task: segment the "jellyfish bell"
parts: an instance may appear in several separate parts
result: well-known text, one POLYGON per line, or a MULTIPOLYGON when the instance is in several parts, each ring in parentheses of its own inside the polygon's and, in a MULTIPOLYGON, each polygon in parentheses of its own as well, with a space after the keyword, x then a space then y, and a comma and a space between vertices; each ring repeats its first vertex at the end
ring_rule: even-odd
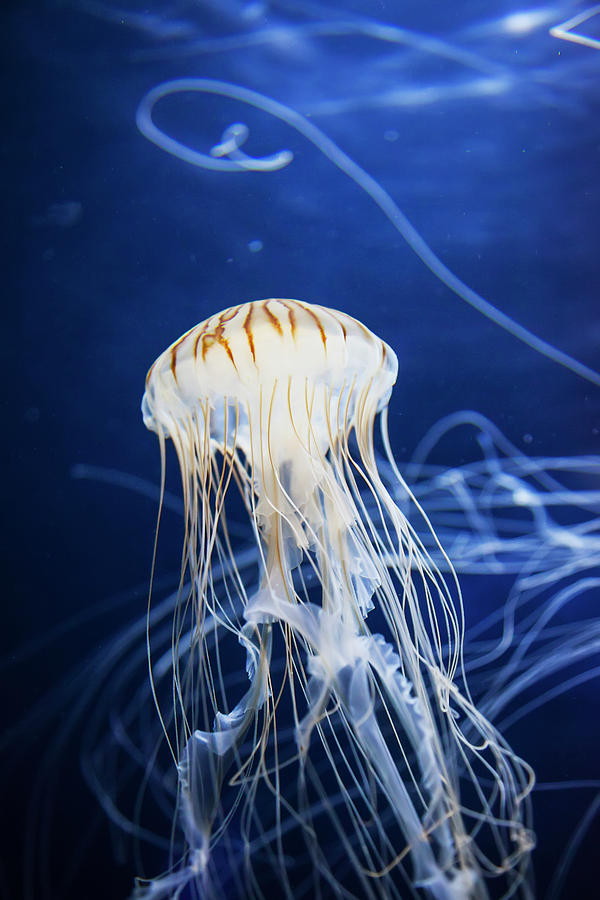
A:
POLYGON ((178 870, 153 882, 153 897, 194 879, 206 894, 223 884, 211 858, 241 809, 236 826, 244 849, 239 896, 260 896, 270 876, 290 898, 299 894, 287 843, 292 831, 303 845, 313 895, 325 886, 370 897, 397 896, 401 881, 437 900, 487 898, 486 877, 505 876, 513 893, 524 880, 532 838, 527 822, 532 773, 473 705, 462 671, 463 616, 457 582, 445 580, 378 473, 373 427, 379 412, 384 446, 399 485, 416 504, 394 465, 386 428, 386 408, 397 373, 397 358, 389 346, 348 314, 293 300, 271 299, 234 306, 192 328, 161 355, 149 370, 142 406, 145 425, 159 435, 164 474, 165 437, 173 439, 181 470, 186 517, 182 586, 172 629, 173 711, 160 713, 179 776, 179 814, 188 849, 178 870), (239 488, 256 542, 259 570, 254 583, 240 573, 227 526, 226 497, 232 481, 239 488), (246 653, 247 690, 231 689, 232 638, 246 653), (343 850, 343 865, 328 844, 333 834, 343 850))

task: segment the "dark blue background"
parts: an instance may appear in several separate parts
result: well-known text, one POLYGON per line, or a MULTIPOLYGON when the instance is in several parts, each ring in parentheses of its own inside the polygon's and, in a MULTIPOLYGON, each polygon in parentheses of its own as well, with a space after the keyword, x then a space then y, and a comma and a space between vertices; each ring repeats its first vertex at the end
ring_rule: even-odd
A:
MULTIPOLYGON (((3 13, 5 90, 3 94, 4 256, 2 281, 5 451, 5 571, 2 609, 6 722, 19 720, 53 682, 88 654, 102 649, 119 623, 144 613, 144 583, 150 567, 156 504, 120 487, 72 478, 74 464, 88 463, 138 475, 157 483, 159 464, 155 439, 142 425, 139 407, 145 372, 155 357, 182 332, 213 312, 241 301, 272 296, 295 297, 342 309, 362 320, 396 349, 401 367, 390 410, 391 439, 399 461, 406 460, 428 427, 449 412, 470 407, 489 416, 516 445, 533 455, 574 455, 599 451, 600 390, 539 356, 470 309, 430 274, 367 196, 286 125, 231 101, 202 95, 178 96, 157 107, 157 120, 171 135, 207 152, 231 121, 246 121, 251 131, 245 150, 256 156, 289 147, 296 155, 291 165, 276 173, 220 174, 192 168, 150 145, 135 129, 135 109, 146 91, 165 79, 196 76, 224 79, 270 95, 308 116, 385 187, 444 262, 477 291, 519 322, 592 367, 599 367, 600 51, 553 38, 548 29, 586 6, 567 2, 549 12, 539 4, 540 24, 522 33, 510 32, 505 17, 520 10, 517 2, 456 2, 245 3, 234 0, 120 5, 110 0, 15 4, 3 13), (127 606, 21 657, 14 650, 117 593, 131 590, 127 606), (487 74, 424 44, 427 35, 477 55, 487 74), (412 30, 413 46, 373 38, 374 22, 412 30), (306 26, 353 22, 354 34, 310 34, 306 26), (485 77, 503 86, 496 95, 477 95, 474 84, 485 77)), ((101 821, 94 844, 83 853, 74 880, 61 896, 125 898, 136 866, 130 857, 115 862, 101 821)), ((14 812, 5 817, 11 858, 22 844, 28 786, 49 737, 40 724, 10 743, 14 812)), ((547 882, 553 861, 593 795, 545 795, 540 802, 539 883, 547 882)), ((597 746, 584 745, 564 706, 565 726, 538 735, 540 758, 546 741, 565 743, 546 778, 598 777, 597 746)), ((54 865, 66 854, 79 821, 94 814, 95 802, 74 779, 52 808, 54 865)), ((167 515, 161 543, 165 571, 178 567, 179 528, 167 515)), ((573 865, 572 897, 595 869, 590 836, 573 865)), ((510 734, 514 748, 535 757, 532 735, 510 734)), ((12 861, 5 874, 4 896, 20 896, 12 861)), ((459 464, 467 452, 458 439, 441 463, 459 464)), ((76 742, 64 751, 72 771, 78 766, 76 742)), ((474 584, 466 609, 489 592, 474 584)), ((581 28, 600 37, 597 18, 581 28)))

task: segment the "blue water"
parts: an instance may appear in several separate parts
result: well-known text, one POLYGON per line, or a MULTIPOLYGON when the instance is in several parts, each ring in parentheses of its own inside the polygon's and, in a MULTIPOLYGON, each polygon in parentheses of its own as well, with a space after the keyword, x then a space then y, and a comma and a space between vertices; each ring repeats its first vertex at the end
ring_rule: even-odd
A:
MULTIPOLYGON (((2 633, 7 724, 34 715, 5 746, 12 812, 4 817, 8 855, 0 885, 2 898, 24 896, 23 867, 32 874, 27 898, 126 898, 139 867, 129 838, 106 816, 78 773, 83 742, 104 741, 109 719, 86 737, 89 710, 48 757, 47 753, 76 700, 42 714, 34 704, 68 672, 85 690, 93 676, 77 667, 91 655, 109 651, 114 633, 144 614, 157 502, 116 483, 120 472, 158 483, 159 453, 138 412, 145 372, 157 355, 180 334, 215 311, 251 298, 294 297, 344 310, 364 322, 396 349, 401 369, 390 406, 390 440, 401 466, 431 426, 455 410, 474 409, 492 421, 519 450, 533 457, 572 457, 600 453, 600 388, 524 345, 469 306, 430 272, 369 197, 289 124, 223 96, 186 92, 160 100, 153 117, 163 132, 206 154, 232 122, 245 122, 250 132, 243 151, 256 158, 289 149, 294 159, 279 171, 222 173, 194 167, 147 141, 135 126, 136 109, 148 90, 172 78, 216 79, 251 89, 296 111, 321 130, 384 188, 443 263, 496 308, 591 370, 600 368, 599 284, 600 10, 573 29, 587 44, 551 35, 548 30, 587 9, 586 4, 386 2, 179 2, 118 4, 112 0, 46 1, 5 8, 4 241, 6 428, 5 509, 8 515, 2 633), (89 610, 100 615, 53 637, 52 629, 89 610), (80 464, 113 470, 113 477, 73 478, 80 464), (26 832, 32 811, 41 821, 47 847, 26 832), (43 796, 31 791, 43 759, 43 796)), ((600 784, 597 682, 588 682, 507 734, 514 748, 536 766, 541 782, 584 781, 583 787, 535 793, 534 812, 540 847, 533 857, 540 897, 592 897, 599 819, 591 820, 563 879, 551 894, 559 861, 600 784)), ((512 581, 507 577, 464 581, 467 624, 501 603, 512 581)), ((165 513, 158 567, 165 577, 178 569, 181 528, 177 515, 165 513)), ((458 428, 434 451, 433 462, 453 467, 473 460, 473 440, 458 428)), ((143 849, 145 873, 156 874, 164 865, 164 850, 143 849)), ((587 593, 576 613, 584 621, 597 613, 598 593, 587 593)), ((597 489, 597 469, 574 487, 597 489)), ((168 486, 177 494, 177 472, 171 467, 168 486)))

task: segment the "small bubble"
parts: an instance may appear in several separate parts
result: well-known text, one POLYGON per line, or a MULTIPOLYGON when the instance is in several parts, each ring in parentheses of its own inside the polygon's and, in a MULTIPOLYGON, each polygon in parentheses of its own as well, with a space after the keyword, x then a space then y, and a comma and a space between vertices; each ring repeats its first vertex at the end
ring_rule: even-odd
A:
POLYGON ((524 443, 528 444, 532 443, 533 439, 533 436, 529 433, 525 433, 522 438, 524 443))
POLYGON ((256 239, 248 242, 248 247, 251 253, 256 253, 260 252, 263 248, 263 243, 260 239, 256 239))
POLYGON ((394 142, 398 140, 399 136, 399 132, 394 129, 389 129, 384 132, 384 139, 389 142, 394 142))

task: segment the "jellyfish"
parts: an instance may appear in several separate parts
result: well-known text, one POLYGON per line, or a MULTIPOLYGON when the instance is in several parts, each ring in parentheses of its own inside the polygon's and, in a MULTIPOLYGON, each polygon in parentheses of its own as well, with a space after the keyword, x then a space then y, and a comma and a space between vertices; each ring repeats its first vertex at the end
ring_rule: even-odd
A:
MULTIPOLYGON (((407 238, 412 247, 449 288, 538 349, 556 361, 568 361, 505 318, 512 308, 528 327, 550 329, 562 293, 570 298, 592 296, 590 266, 589 216, 585 146, 594 146, 590 98, 597 41, 580 39, 592 33, 590 9, 575 22, 568 10, 555 7, 502 16, 491 8, 478 18, 465 3, 450 19, 427 10, 394 11, 389 5, 380 21, 375 21, 369 4, 340 4, 338 9, 326 4, 283 0, 273 3, 210 2, 180 5, 176 20, 171 6, 138 15, 113 8, 110 1, 78 4, 78 14, 103 16, 119 28, 115 44, 106 26, 94 54, 79 60, 85 83, 109 78, 108 91, 99 89, 96 96, 110 97, 110 104, 94 104, 94 96, 81 92, 82 114, 94 120, 94 134, 114 137, 117 122, 120 143, 133 142, 129 156, 140 162, 119 178, 118 187, 138 209, 150 201, 159 220, 169 221, 169 204, 164 205, 166 187, 170 199, 179 178, 186 175, 165 165, 164 177, 153 179, 154 158, 135 142, 126 111, 135 108, 133 93, 158 84, 166 77, 164 65, 149 67, 148 60, 168 59, 168 77, 177 80, 160 85, 139 109, 141 131, 157 144, 181 159, 212 171, 188 171, 184 204, 176 203, 177 241, 184 258, 170 252, 161 255, 161 277, 173 287, 172 309, 190 302, 182 286, 186 278, 195 283, 196 275, 189 265, 200 245, 204 248, 203 264, 213 263, 205 280, 227 284, 227 270, 238 285, 226 295, 254 296, 259 284, 276 277, 269 254, 269 244, 285 266, 283 294, 326 297, 323 286, 342 282, 346 274, 336 261, 335 217, 320 214, 323 195, 334 197, 339 170, 331 169, 331 182, 319 184, 312 166, 302 164, 305 153, 323 152, 362 188, 390 220, 389 243, 358 215, 352 217, 358 247, 377 242, 390 263, 389 271, 377 264, 381 299, 391 318, 385 323, 389 341, 395 322, 409 320, 412 312, 396 298, 426 294, 440 285, 425 282, 415 293, 399 236, 407 238), (316 194, 313 236, 321 247, 322 262, 313 273, 303 264, 311 251, 310 233, 304 232, 311 196, 307 175, 316 194), (256 281, 244 287, 245 263, 230 265, 236 246, 258 247, 257 236, 264 240, 265 254, 251 254, 256 281), (489 285, 478 273, 505 273, 519 269, 519 260, 527 274, 512 289, 502 276, 489 285), (269 240, 269 223, 276 233, 282 215, 287 224, 287 239, 300 236, 287 248, 269 240), (480 300, 506 297, 506 312, 500 315, 480 300), (252 196, 251 215, 230 215, 246 196, 252 196), (420 242, 403 212, 403 205, 438 259, 420 242), (464 277, 484 297, 477 297, 454 277, 447 267, 464 277), (482 180, 496 186, 471 202, 482 180), (224 171, 223 194, 213 195, 219 171, 224 171), (223 212, 222 228, 211 211, 211 199, 223 212), (542 177, 540 195, 536 195, 534 169, 542 177), (587 215, 572 216, 569 199, 587 215), (513 168, 518 155, 532 164, 513 168), (264 183, 266 208, 260 204, 260 183, 264 183), (236 124, 223 131, 228 122, 248 121, 248 128, 236 124), (569 174, 565 180, 551 176, 559 170, 569 174), (201 214, 194 210, 194 197, 201 200, 201 214), (558 233, 563 252, 554 253, 558 233), (469 271, 467 258, 481 263, 469 271), (273 102, 256 92, 273 93, 273 102), (510 255, 519 243, 523 253, 510 255), (131 26, 129 41, 121 33, 131 26), (294 258, 301 276, 294 277, 294 258), (578 190, 587 203, 577 203, 578 190), (550 156, 557 169, 545 165, 550 156), (576 236, 577 254, 570 253, 576 236), (232 109, 232 119, 220 118, 232 109), (510 135, 519 143, 513 149, 510 135)), ((224 495, 210 568, 210 592, 222 605, 231 596, 231 629, 209 611, 202 632, 192 624, 197 607, 186 593, 195 589, 184 584, 175 595, 161 596, 172 584, 156 577, 148 625, 154 690, 175 759, 168 759, 168 743, 156 741, 160 726, 146 677, 142 588, 130 588, 108 543, 97 540, 95 558, 104 560, 123 596, 97 606, 92 604, 93 591, 85 590, 94 576, 81 557, 74 568, 71 564, 75 547, 69 549, 69 568, 81 571, 81 617, 92 617, 92 643, 80 621, 66 632, 68 640, 48 642, 53 631, 46 632, 16 670, 14 653, 3 661, 11 684, 35 682, 35 717, 26 703, 26 720, 16 735, 5 733, 2 741, 7 752, 2 768, 6 785, 11 782, 18 803, 8 817, 15 840, 15 859, 26 846, 21 872, 26 876, 13 893, 37 900, 77 894, 71 878, 91 846, 95 849, 87 873, 78 872, 82 895, 89 896, 91 877, 101 870, 103 895, 126 896, 112 888, 110 863, 93 827, 106 813, 121 863, 131 834, 149 855, 142 862, 136 854, 135 870, 140 873, 168 868, 168 874, 147 887, 153 894, 180 892, 182 897, 213 892, 228 897, 245 892, 312 897, 331 893, 377 894, 397 892, 414 897, 416 878, 410 849, 398 858, 410 844, 403 825, 383 789, 383 776, 361 749, 361 738, 342 703, 345 695, 333 684, 328 702, 299 753, 290 682, 282 677, 288 658, 294 662, 296 674, 307 671, 315 653, 301 631, 279 620, 257 626, 272 625, 266 698, 243 735, 240 729, 228 755, 211 755, 208 766, 218 777, 205 782, 217 785, 209 811, 195 809, 202 787, 190 783, 198 769, 185 762, 193 759, 191 735, 203 730, 210 737, 215 731, 215 708, 223 714, 235 709, 251 683, 246 668, 247 647, 238 634, 247 625, 239 582, 251 598, 259 591, 266 567, 259 561, 266 548, 259 521, 253 536, 254 519, 246 514, 245 527, 237 521, 244 495, 233 482, 224 495), (39 661, 42 655, 72 666, 62 686, 52 686, 52 697, 38 696, 38 689, 49 682, 39 661), (74 810, 64 799, 84 795, 85 786, 76 781, 81 773, 99 802, 92 810, 74 810), (17 829, 26 793, 31 793, 28 816, 28 838, 17 829), (262 759, 253 756, 257 723, 266 729, 262 759), (220 685, 215 700, 204 701, 202 691, 212 684, 220 685), (204 835, 207 861, 193 856, 204 835), (162 830, 153 818, 154 804, 165 814, 162 830), (265 718, 272 697, 278 698, 276 717, 265 718), (193 829, 198 821, 205 823, 199 840, 193 829), (191 838, 184 846, 181 825, 186 827, 191 838), (292 653, 286 654, 288 631, 292 636, 292 653), (169 846, 174 809, 176 817, 169 846)), ((521 448, 499 447, 490 426, 482 423, 478 440, 485 453, 461 456, 444 445, 430 457, 423 446, 413 467, 409 461, 413 437, 403 434, 402 472, 418 502, 414 504, 391 464, 378 457, 377 465, 387 489, 458 598, 452 569, 458 571, 465 597, 472 599, 464 641, 464 665, 474 705, 537 767, 539 780, 535 787, 568 790, 565 807, 545 817, 542 796, 534 794, 544 856, 535 857, 540 894, 544 894, 544 882, 552 885, 552 898, 559 897, 561 879, 552 877, 560 854, 553 851, 560 845, 567 861, 590 815, 573 831, 579 790, 598 789, 592 758, 577 770, 577 751, 590 757, 591 735, 597 736, 589 711, 595 696, 582 694, 580 678, 593 676, 600 638, 592 591, 598 589, 598 497, 592 490, 600 470, 598 459, 525 457, 521 448), (541 721, 530 714, 537 704, 548 707, 546 721, 560 722, 553 742, 551 728, 540 728, 536 747, 527 742, 527 733, 510 731, 515 718, 532 731, 541 721), (568 690, 574 700, 566 716, 550 702, 559 692, 568 690), (588 610, 577 606, 579 591, 590 593, 588 610), (559 765, 544 766, 544 753, 560 755, 559 765), (586 787, 572 783, 574 775, 591 778, 586 787), (486 595, 489 616, 481 611, 481 593, 486 595), (418 510, 419 503, 432 523, 435 534, 418 510)), ((448 775, 471 848, 478 858, 462 868, 481 871, 480 881, 490 874, 483 860, 489 857, 510 872, 487 824, 478 828, 475 819, 485 805, 474 795, 468 763, 477 768, 477 783, 488 793, 491 783, 482 763, 459 743, 461 738, 436 699, 433 670, 419 659, 415 676, 401 669, 415 696, 414 679, 421 673, 448 775)), ((569 434, 569 424, 545 391, 536 392, 508 347, 499 342, 492 356, 482 356, 481 400, 469 399, 490 412, 486 387, 505 387, 499 407, 492 414, 514 439, 521 416, 523 430, 535 434, 539 425, 569 434)), ((150 303, 163 301, 164 289, 149 294, 143 279, 154 272, 136 252, 123 255, 137 260, 130 304, 107 304, 117 271, 113 265, 107 291, 97 282, 98 296, 86 305, 87 335, 118 334, 123 394, 127 394, 127 362, 135 371, 139 340, 127 341, 129 322, 141 304, 151 320, 150 303), (93 325, 100 315, 100 330, 93 325)), ((372 693, 376 721, 418 816, 426 829, 426 803, 433 806, 410 732, 390 701, 384 682, 369 659, 362 664, 372 693), (401 736, 404 761, 393 729, 401 736)), ((95 436, 90 461, 104 466, 74 466, 73 475, 100 480, 111 520, 122 508, 120 490, 130 488, 153 499, 155 486, 106 466, 127 466, 117 452, 102 456, 106 414, 87 422, 95 436)), ((370 541, 381 550, 382 564, 394 559, 385 529, 396 535, 386 507, 359 476, 358 522, 375 527, 370 541)), ((419 315, 410 330, 421 337, 428 356, 415 355, 415 377, 424 380, 432 376, 430 363, 447 335, 436 316, 419 315)), ((315 548, 308 547, 292 571, 295 592, 308 604, 323 605, 315 548)), ((397 649, 401 641, 389 629, 376 591, 370 596, 373 603, 361 626, 397 649)), ((427 408, 413 441, 420 439, 429 414, 437 416, 462 404, 460 371, 455 383, 459 396, 454 396, 449 371, 439 412, 427 408)), ((573 328, 565 347, 593 359, 593 327, 573 328)), ((560 396, 569 404, 572 421, 596 399, 594 394, 571 396, 568 373, 560 396)), ((177 499, 163 491, 161 535, 180 520, 169 519, 171 509, 179 516, 177 499)), ((586 307, 569 303, 564 315, 571 325, 587 323, 586 307)), ((72 403, 61 407, 62 431, 70 434, 69 416, 82 420, 82 410, 72 403)), ((365 298, 360 291, 344 295, 343 307, 358 316, 365 298)), ((78 530, 80 525, 58 481, 60 508, 78 530)), ((527 452, 562 452, 557 443, 536 439, 527 452)), ((316 703, 298 688, 300 721, 316 703)), ((90 374, 88 353, 80 360, 103 397, 108 383, 90 374)), ((403 596, 401 580, 392 567, 385 569, 397 596, 403 596)), ((424 586, 412 573, 420 609, 427 610, 424 586)), ((429 829, 436 860, 440 861, 440 830, 429 829)), ((44 604, 56 613, 56 630, 64 628, 60 603, 44 604)), ((60 360, 70 358, 58 352, 51 382, 61 378, 60 360)), ((465 698, 469 697, 459 668, 452 676, 465 698)), ((62 316, 69 319, 69 296, 80 296, 77 290, 66 291, 62 316)), ((360 464, 355 431, 349 432, 353 459, 360 464)), ((441 633, 443 671, 452 656, 441 633)), ((595 447, 591 432, 580 446, 573 437, 568 453, 578 446, 595 447)), ((157 243, 145 238, 151 257, 158 260, 157 243)), ((70 134, 69 123, 57 118, 57 130, 70 134)), ((588 842, 587 866, 591 874, 594 849, 588 842)), ((101 164, 88 172, 90 180, 104 172, 101 164)), ((66 587, 58 570, 58 594, 64 596, 66 587)), ((50 597, 51 584, 43 585, 40 598, 50 597)), ((24 546, 36 550, 30 529, 24 546)), ((54 10, 55 15, 73 14, 69 6, 54 10)), ((565 889, 571 896, 578 893, 571 880, 565 889)), ((459 843, 455 817, 450 835, 459 843)), ((100 396, 84 408, 102 407, 100 396)), ((127 270, 119 268, 122 284, 127 285, 127 270)), ((140 534, 131 527, 131 541, 139 542, 140 534)), ((455 301, 442 291, 439 302, 455 301)), ((570 367, 589 379, 589 370, 570 367)), ((99 349, 114 356, 108 343, 99 349)), ((474 743, 469 725, 465 725, 466 736, 474 743)), ((37 45, 46 43, 42 27, 37 45)), ((25 64, 36 66, 28 51, 25 64)), ((76 309, 74 322, 80 321, 82 310, 76 309)), ((132 470, 139 474, 145 470, 136 463, 132 470)), ((511 883, 520 893, 518 876, 511 883)), ((110 146, 98 146, 103 157, 110 146)), ((44 522, 42 499, 38 519, 44 522)), ((431 627, 426 638, 435 644, 431 627)), ((119 426, 120 446, 125 431, 119 426)))
MULTIPOLYGON (((396 353, 360 322, 345 313, 293 299, 272 299, 233 306, 192 328, 158 357, 148 373, 142 405, 144 424, 158 435, 164 486, 167 437, 173 441, 180 469, 186 515, 181 580, 173 615, 170 707, 154 695, 178 777, 178 814, 187 849, 163 876, 139 885, 140 896, 176 896, 191 883, 202 897, 223 894, 224 852, 234 869, 235 895, 257 897, 275 883, 281 896, 397 897, 418 894, 441 900, 488 897, 487 879, 503 877, 512 893, 525 881, 532 843, 528 799, 534 775, 474 704, 463 674, 464 619, 459 586, 448 559, 446 578, 378 472, 375 450, 374 421, 379 417, 383 447, 399 490, 415 501, 395 465, 387 433, 386 408, 397 373, 396 353), (232 493, 242 500, 256 548, 256 573, 236 566, 236 542, 227 525, 232 493), (236 667, 244 678, 231 680, 236 667)), ((154 670, 151 628, 147 645, 152 678, 154 670)))

